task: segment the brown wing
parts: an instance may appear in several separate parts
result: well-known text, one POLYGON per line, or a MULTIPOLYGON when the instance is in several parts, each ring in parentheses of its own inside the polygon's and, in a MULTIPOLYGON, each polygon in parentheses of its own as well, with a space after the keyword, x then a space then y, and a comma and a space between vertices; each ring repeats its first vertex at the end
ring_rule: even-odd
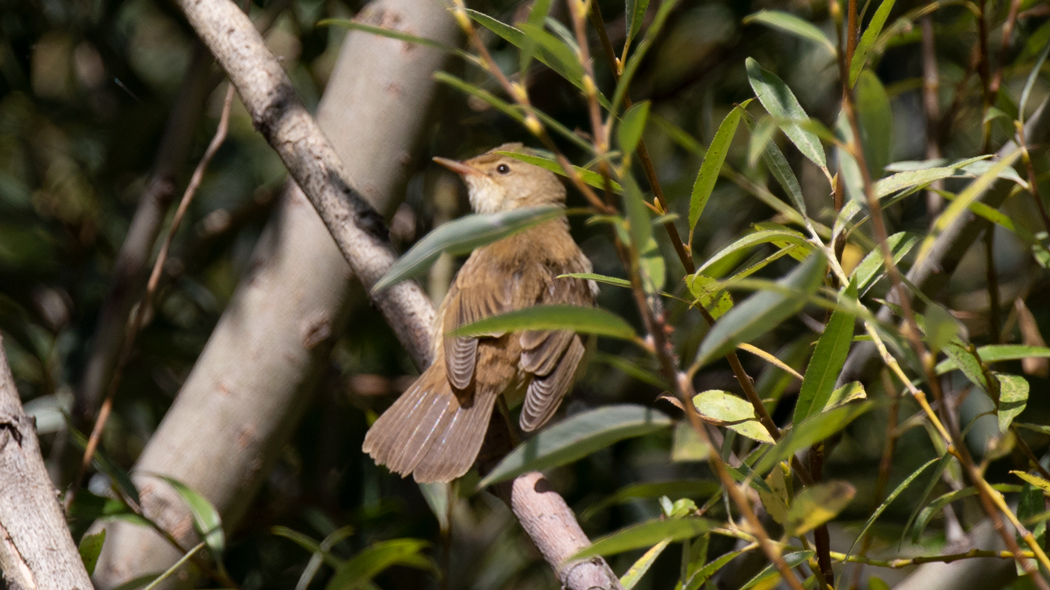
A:
MULTIPOLYGON (((525 431, 531 431, 543 425, 554 413, 571 386, 572 379, 583 355, 584 347, 579 337, 570 330, 527 331, 521 334, 522 353, 520 366, 525 371, 532 374, 533 378, 529 384, 520 418, 520 426, 525 431)), ((573 278, 556 278, 556 273, 540 297, 540 304, 564 304, 590 307, 594 305, 594 295, 587 281, 573 278)), ((568 268, 558 274, 589 271, 589 264, 579 263, 582 268, 568 268)))

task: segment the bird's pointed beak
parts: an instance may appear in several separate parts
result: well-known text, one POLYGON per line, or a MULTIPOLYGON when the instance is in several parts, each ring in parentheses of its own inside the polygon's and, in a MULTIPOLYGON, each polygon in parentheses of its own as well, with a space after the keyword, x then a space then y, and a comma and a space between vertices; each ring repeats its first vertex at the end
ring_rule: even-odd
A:
POLYGON ((483 173, 475 168, 459 161, 440 157, 434 157, 433 160, 437 163, 460 175, 464 176, 473 174, 478 175, 482 175, 483 173))

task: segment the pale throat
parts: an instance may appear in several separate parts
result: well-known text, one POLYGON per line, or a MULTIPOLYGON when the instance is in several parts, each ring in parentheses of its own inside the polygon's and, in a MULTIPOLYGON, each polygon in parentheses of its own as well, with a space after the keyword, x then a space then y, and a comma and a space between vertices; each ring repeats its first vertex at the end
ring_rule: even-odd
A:
POLYGON ((489 214, 499 212, 505 208, 505 203, 506 199, 503 188, 486 178, 480 178, 468 177, 467 179, 469 200, 474 213, 489 214))

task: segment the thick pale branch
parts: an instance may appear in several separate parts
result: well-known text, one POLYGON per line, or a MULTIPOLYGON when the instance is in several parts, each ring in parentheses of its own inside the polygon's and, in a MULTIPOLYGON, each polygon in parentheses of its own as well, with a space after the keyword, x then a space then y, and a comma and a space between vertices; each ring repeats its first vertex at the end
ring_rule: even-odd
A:
POLYGON ((90 590, 92 586, 70 533, 42 458, 33 420, 25 414, 0 339, 0 578, 4 587, 45 590, 90 590))

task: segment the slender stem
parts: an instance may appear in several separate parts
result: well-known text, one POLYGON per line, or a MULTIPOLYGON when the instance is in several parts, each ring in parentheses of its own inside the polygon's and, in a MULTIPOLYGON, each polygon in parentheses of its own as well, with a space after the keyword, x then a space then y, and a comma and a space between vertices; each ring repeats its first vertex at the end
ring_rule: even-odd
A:
POLYGON ((82 482, 97 449, 102 432, 111 413, 114 400, 123 372, 132 355, 137 337, 145 323, 145 319, 154 302, 159 282, 172 242, 181 222, 201 183, 203 175, 215 153, 225 140, 228 130, 228 124, 235 88, 231 83, 228 88, 218 126, 212 140, 195 170, 176 211, 148 281, 146 290, 134 312, 130 322, 129 333, 124 341, 118 362, 111 377, 106 396, 100 410, 85 448, 83 457, 68 497, 70 503, 82 482))
POLYGON ((992 344, 999 344, 1001 327, 1000 310, 1001 304, 999 294, 998 275, 995 264, 994 247, 995 224, 990 224, 984 233, 984 239, 986 267, 986 281, 989 298, 989 316, 988 321, 989 339, 992 344))
MULTIPOLYGON (((923 101, 926 120, 926 159, 935 160, 941 157, 939 129, 940 121, 939 90, 939 74, 936 55, 932 15, 921 19, 922 42, 923 84, 923 101)), ((927 216, 931 225, 943 205, 943 199, 937 191, 943 189, 943 180, 938 180, 932 183, 927 193, 927 216)))
POLYGON ((205 542, 202 541, 192 548, 168 569, 146 586, 142 590, 152 590, 168 578, 173 574, 188 561, 199 551, 205 547, 205 542))
POLYGON ((1016 127, 1018 135, 1018 143, 1022 150, 1022 159, 1025 165, 1031 194, 1038 210, 1045 230, 1050 234, 1050 216, 1040 196, 1035 170, 1028 149, 1023 125, 1017 122, 1016 127))

